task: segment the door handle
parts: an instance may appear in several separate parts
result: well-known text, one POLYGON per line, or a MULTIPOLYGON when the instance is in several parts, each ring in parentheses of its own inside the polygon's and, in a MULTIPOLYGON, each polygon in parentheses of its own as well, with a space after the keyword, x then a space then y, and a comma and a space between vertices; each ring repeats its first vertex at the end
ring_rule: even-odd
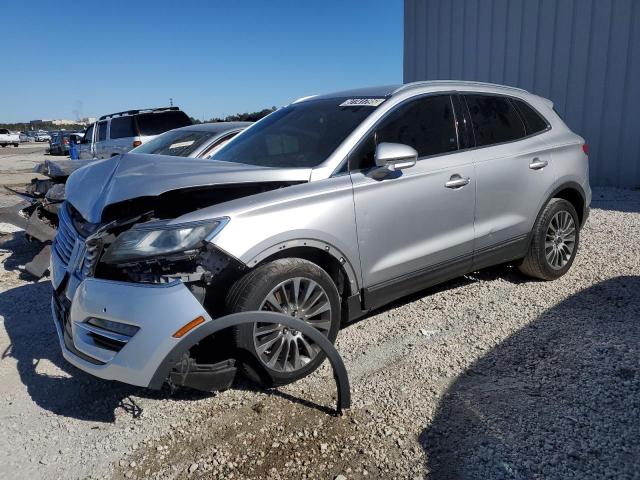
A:
POLYGON ((542 169, 548 165, 548 161, 544 160, 540 160, 540 159, 536 157, 532 161, 529 165, 529 168, 533 170, 538 170, 542 169))
POLYGON ((470 178, 468 177, 462 177, 457 174, 455 174, 451 176, 449 181, 444 184, 445 188, 456 189, 460 188, 470 183, 470 178))

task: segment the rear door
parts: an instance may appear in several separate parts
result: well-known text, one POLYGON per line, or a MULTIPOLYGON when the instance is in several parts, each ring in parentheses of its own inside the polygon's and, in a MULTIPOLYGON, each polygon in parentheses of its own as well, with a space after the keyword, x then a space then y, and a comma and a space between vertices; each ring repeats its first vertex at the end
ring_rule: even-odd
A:
POLYGON ((77 147, 78 149, 78 158, 81 160, 88 160, 94 158, 93 147, 94 143, 93 140, 95 124, 92 124, 85 130, 84 135, 77 147))
POLYGON ((383 119, 370 135, 364 138, 349 159, 356 215, 359 251, 368 306, 376 306, 441 280, 466 272, 471 266, 474 236, 475 177, 472 154, 459 151, 457 129, 451 95, 426 95, 403 103, 383 119), (376 145, 383 142, 407 144, 418 150, 419 159, 414 166, 384 177, 377 177, 373 157, 376 145))
POLYGON ((507 96, 484 94, 464 94, 475 137, 476 148, 473 152, 476 165, 477 185, 477 199, 475 227, 476 237, 474 260, 477 268, 515 258, 526 251, 526 240, 536 218, 538 206, 553 181, 553 167, 550 154, 545 144, 537 134, 547 129, 545 120, 536 129, 527 126, 513 99, 507 96))
POLYGON ((107 133, 108 127, 108 120, 104 120, 97 123, 97 127, 95 147, 95 157, 99 159, 109 158, 108 139, 107 133))

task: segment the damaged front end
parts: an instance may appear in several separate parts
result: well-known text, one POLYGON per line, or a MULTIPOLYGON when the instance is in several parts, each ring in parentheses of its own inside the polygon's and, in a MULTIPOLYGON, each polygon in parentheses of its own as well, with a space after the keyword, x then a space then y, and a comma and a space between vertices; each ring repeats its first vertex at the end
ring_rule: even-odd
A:
MULTIPOLYGON (((68 361, 95 376, 151 388, 160 388, 153 380, 156 371, 176 345, 186 341, 181 332, 191 324, 208 324, 223 315, 227 290, 249 267, 215 246, 212 240, 231 220, 216 214, 198 221, 181 221, 182 217, 194 212, 308 181, 310 170, 254 168, 221 162, 150 155, 127 154, 98 162, 71 175, 66 187, 67 200, 59 210, 59 229, 52 247, 51 262, 53 292, 52 307, 63 354, 68 361)), ((235 355, 227 331, 214 333, 189 346, 184 355, 174 359, 162 381, 209 391, 228 388, 235 377, 235 355)))
POLYGON ((44 276, 49 268, 49 260, 51 244, 55 236, 58 225, 58 211, 65 198, 65 182, 71 173, 81 167, 92 162, 80 161, 57 161, 48 160, 34 167, 34 172, 49 177, 45 179, 35 178, 27 185, 21 188, 5 187, 11 193, 21 198, 21 202, 12 206, 0 208, 0 222, 11 224, 24 230, 27 240, 40 242, 45 245, 36 256, 29 262, 25 266, 26 271, 38 278, 44 276))
MULTIPOLYGON (((244 265, 217 249, 207 241, 223 228, 227 220, 223 218, 206 223, 169 225, 167 221, 157 219, 153 211, 101 224, 87 223, 70 204, 65 203, 60 213, 60 229, 53 246, 52 257, 54 294, 53 305, 65 357, 81 368, 99 376, 148 387, 154 367, 177 341, 176 332, 195 318, 212 320, 220 309, 219 286, 222 281, 232 281, 244 270, 244 265), (121 362, 126 363, 127 371, 114 367, 121 362)), ((200 341, 172 365, 166 380, 171 384, 211 391, 228 388, 236 376, 235 360, 225 348, 223 332, 200 341)))

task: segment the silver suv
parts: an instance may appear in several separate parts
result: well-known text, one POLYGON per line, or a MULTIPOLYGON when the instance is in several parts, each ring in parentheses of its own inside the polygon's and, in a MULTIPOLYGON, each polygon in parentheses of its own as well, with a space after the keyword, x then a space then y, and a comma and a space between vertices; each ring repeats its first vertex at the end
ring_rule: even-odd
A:
POLYGON ((315 344, 299 332, 270 324, 246 325, 196 341, 198 329, 226 313, 256 310, 282 312, 304 320, 334 341, 341 325, 393 300, 435 284, 490 265, 513 262, 527 275, 550 281, 563 275, 572 266, 590 203, 587 149, 583 139, 569 130, 553 109, 550 101, 518 89, 479 83, 439 81, 363 89, 301 99, 275 112, 243 131, 215 155, 214 161, 130 153, 74 171, 67 184, 67 202, 60 212, 60 227, 52 249, 53 312, 64 355, 74 365, 97 376, 158 389, 168 377, 190 386, 202 385, 202 376, 209 376, 208 388, 229 386, 238 368, 255 380, 271 386, 291 382, 313 371, 324 358, 315 344), (178 345, 189 354, 179 359, 169 355, 178 345))

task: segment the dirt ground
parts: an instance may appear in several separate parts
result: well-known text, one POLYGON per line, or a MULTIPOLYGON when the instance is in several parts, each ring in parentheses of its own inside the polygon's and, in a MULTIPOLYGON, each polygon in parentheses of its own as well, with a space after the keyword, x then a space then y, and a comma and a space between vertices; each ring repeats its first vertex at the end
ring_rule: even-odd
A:
MULTIPOLYGON (((640 191, 595 189, 592 216, 582 233, 580 250, 573 268, 565 277, 553 282, 530 281, 509 265, 487 269, 403 299, 341 330, 337 344, 351 377, 353 407, 340 418, 330 414, 335 402, 335 386, 327 364, 301 383, 263 392, 246 383, 213 396, 185 390, 156 392, 93 378, 68 364, 61 355, 49 309, 49 280, 34 281, 22 268, 40 246, 26 243, 23 234, 0 224, 0 429, 0 478, 244 478, 315 479, 390 478, 478 479, 495 478, 640 478, 640 191)), ((7 149, 0 151, 0 178, 6 181, 45 155, 29 145, 14 163, 6 159, 7 149)))

